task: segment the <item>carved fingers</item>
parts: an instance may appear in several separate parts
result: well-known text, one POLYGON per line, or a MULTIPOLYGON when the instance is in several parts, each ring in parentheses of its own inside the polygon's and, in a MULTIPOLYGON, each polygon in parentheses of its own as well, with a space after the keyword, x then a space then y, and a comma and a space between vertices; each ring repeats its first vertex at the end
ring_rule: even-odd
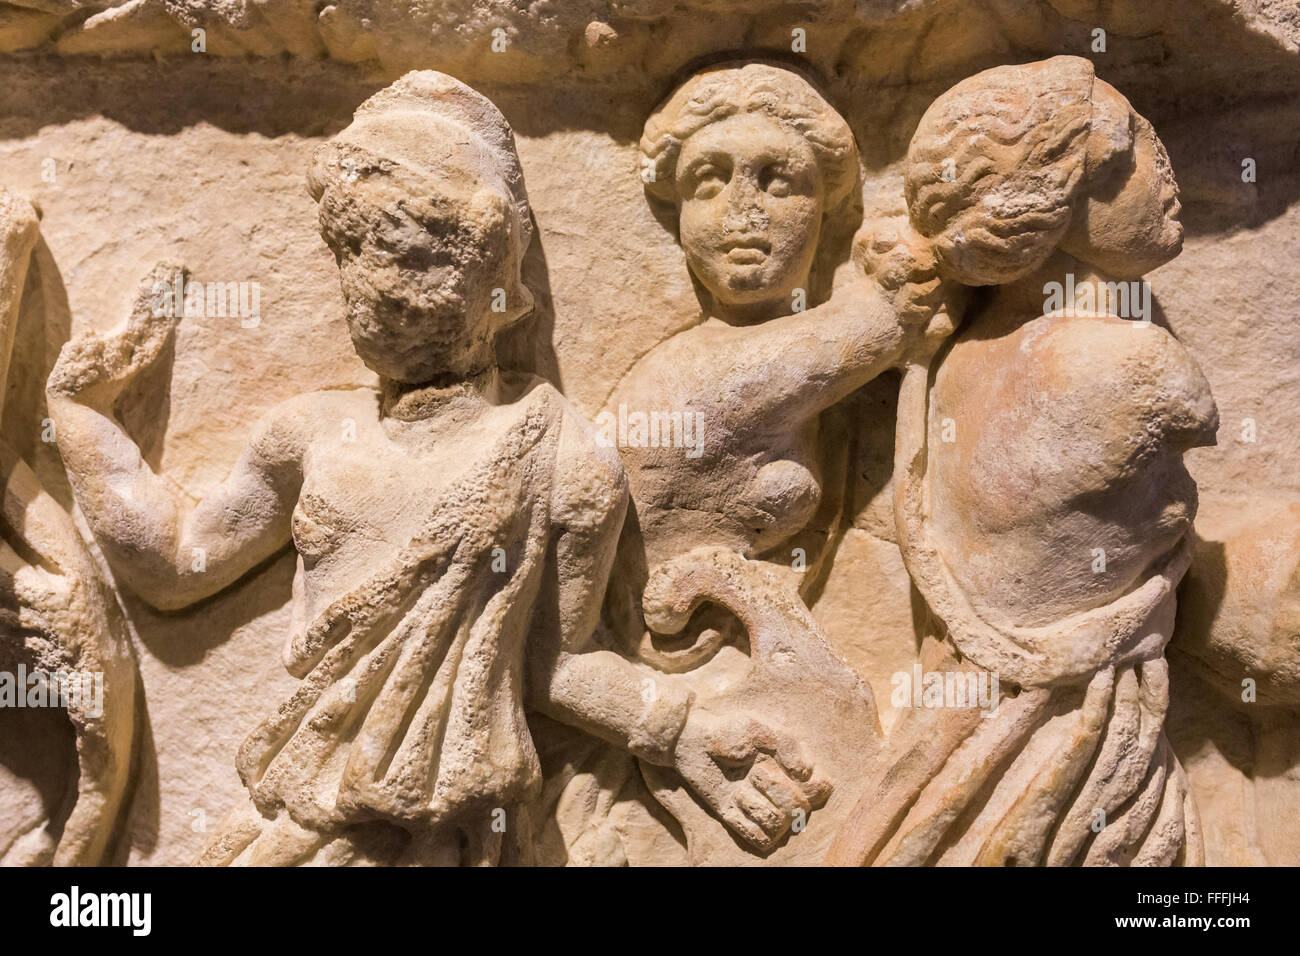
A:
POLYGON ((691 714, 678 745, 678 769, 697 793, 734 832, 761 853, 774 848, 788 833, 802 829, 812 811, 824 805, 833 790, 828 780, 817 775, 801 744, 789 735, 748 717, 719 717, 699 710, 691 714))
POLYGON ((875 282, 893 304, 900 322, 912 340, 908 357, 914 360, 927 358, 954 332, 964 312, 969 290, 963 285, 942 275, 932 243, 912 226, 906 217, 866 221, 854 237, 852 257, 865 276, 875 282))
POLYGON ((111 401, 137 377, 156 362, 173 335, 183 312, 183 303, 175 290, 182 288, 187 272, 181 267, 167 263, 158 263, 147 275, 137 290, 132 309, 124 328, 115 334, 103 336, 90 333, 68 342, 63 348, 49 378, 47 390, 54 395, 111 401))
POLYGON ((772 752, 751 757, 748 773, 735 787, 732 798, 734 809, 749 823, 747 839, 761 850, 771 849, 792 830, 801 830, 814 809, 824 806, 832 789, 828 781, 813 774, 813 768, 803 757, 801 748, 792 740, 786 740, 783 744, 772 747, 772 752), (753 835, 755 826, 762 836, 753 835))

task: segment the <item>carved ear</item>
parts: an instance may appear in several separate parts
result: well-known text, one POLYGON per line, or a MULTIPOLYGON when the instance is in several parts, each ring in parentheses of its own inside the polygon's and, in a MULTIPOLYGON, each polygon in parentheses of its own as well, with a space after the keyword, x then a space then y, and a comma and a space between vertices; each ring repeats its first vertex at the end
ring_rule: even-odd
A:
POLYGON ((1085 150, 1085 176, 1089 178, 1106 176, 1113 161, 1131 152, 1134 144, 1134 122, 1137 115, 1128 100, 1118 90, 1101 80, 1095 80, 1092 89, 1089 129, 1085 150))
POLYGON ((533 295, 522 282, 522 264, 533 232, 518 221, 519 207, 506 198, 500 189, 485 185, 475 190, 470 200, 467 214, 473 218, 484 243, 504 242, 505 246, 501 259, 503 275, 494 278, 492 287, 488 289, 497 330, 504 329, 531 312, 534 304, 533 295))

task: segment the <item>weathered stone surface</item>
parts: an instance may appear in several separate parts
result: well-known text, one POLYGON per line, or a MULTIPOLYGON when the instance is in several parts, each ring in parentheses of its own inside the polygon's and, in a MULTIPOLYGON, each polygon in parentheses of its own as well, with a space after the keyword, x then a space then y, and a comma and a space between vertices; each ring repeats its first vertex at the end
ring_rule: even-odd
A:
POLYGON ((1300 706, 1300 478, 1299 216, 1300 14, 1290 0, 611 3, 512 4, 25 0, 0 6, 5 507, 0 672, 40 666, 103 674, 103 707, 0 708, 0 859, 7 863, 993 864, 1293 863, 1300 858, 1295 732, 1300 706), (975 698, 926 700, 929 674, 975 698), (1129 298, 1080 300, 1122 281, 1129 298))

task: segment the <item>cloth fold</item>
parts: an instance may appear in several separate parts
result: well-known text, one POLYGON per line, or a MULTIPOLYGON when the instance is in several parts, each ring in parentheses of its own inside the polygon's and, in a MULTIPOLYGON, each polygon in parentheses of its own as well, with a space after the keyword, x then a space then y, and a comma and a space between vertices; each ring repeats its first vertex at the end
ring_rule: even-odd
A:
POLYGON ((1169 699, 1168 669, 1162 654, 1173 630, 1177 586, 1191 561, 1192 537, 1185 534, 1135 588, 1106 605, 1078 612, 1044 627, 1023 627, 979 613, 959 587, 931 533, 928 474, 929 398, 933 365, 928 361, 907 367, 900 392, 895 459, 895 514, 905 565, 930 610, 933 627, 926 644, 930 669, 988 670, 1014 692, 985 717, 960 709, 908 711, 870 775, 853 818, 832 849, 829 863, 865 865, 1197 865, 1204 861, 1199 825, 1184 774, 1162 730, 1169 699), (916 755, 935 746, 941 748, 919 773, 916 755))
POLYGON ((523 712, 524 644, 550 544, 552 482, 563 415, 558 403, 539 400, 540 388, 529 397, 520 422, 485 452, 466 474, 436 496, 418 535, 288 640, 285 663, 304 680, 298 691, 248 737, 238 752, 238 769, 258 809, 269 818, 282 808, 301 826, 321 830, 375 819, 437 826, 515 804, 540 786, 540 766, 523 712))

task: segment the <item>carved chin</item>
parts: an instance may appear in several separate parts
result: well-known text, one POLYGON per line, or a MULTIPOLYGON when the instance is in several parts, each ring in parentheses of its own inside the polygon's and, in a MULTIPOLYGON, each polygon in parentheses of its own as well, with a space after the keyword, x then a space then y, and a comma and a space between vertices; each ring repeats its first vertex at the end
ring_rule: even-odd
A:
POLYGON ((724 260, 712 262, 712 268, 696 275, 707 275, 705 285, 718 301, 728 304, 748 304, 770 297, 780 287, 773 280, 773 272, 770 259, 757 262, 733 262, 724 260))
POLYGON ((763 263, 727 266, 724 272, 727 290, 734 292, 750 292, 763 291, 765 287, 766 272, 763 263))
POLYGON ((353 309, 349 317, 349 326, 357 354, 369 368, 381 375, 400 381, 422 381, 454 364, 457 357, 471 351, 473 338, 463 308, 448 306, 433 310, 404 305, 394 310, 365 307, 353 309))
POLYGON ((1183 224, 1176 219, 1171 218, 1166 220, 1162 237, 1165 249, 1171 259, 1181 253, 1185 232, 1183 224))

